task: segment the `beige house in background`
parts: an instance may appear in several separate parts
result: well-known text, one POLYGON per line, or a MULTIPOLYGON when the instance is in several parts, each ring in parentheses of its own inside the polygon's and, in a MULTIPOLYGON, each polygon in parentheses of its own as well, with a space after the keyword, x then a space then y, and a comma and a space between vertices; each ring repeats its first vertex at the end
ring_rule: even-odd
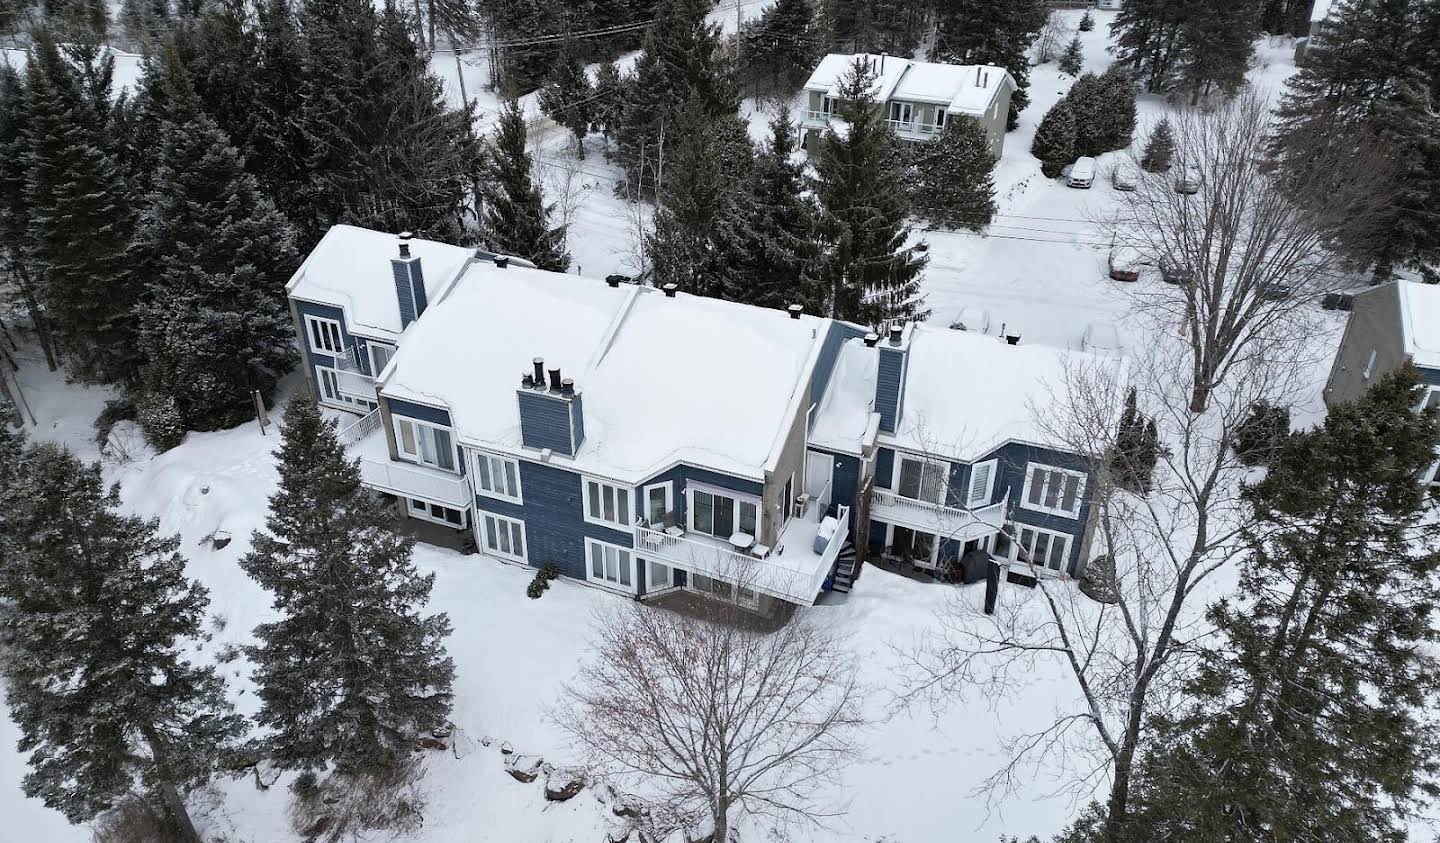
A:
POLYGON ((921 141, 936 138, 943 130, 947 120, 960 115, 979 121, 985 129, 992 157, 999 159, 1002 150, 1010 100, 1016 85, 1006 69, 992 65, 952 65, 918 61, 892 56, 863 53, 825 55, 804 85, 806 104, 800 123, 801 140, 808 153, 816 153, 819 140, 836 113, 838 92, 850 68, 858 60, 868 63, 875 75, 876 98, 885 112, 887 126, 902 140, 921 141))

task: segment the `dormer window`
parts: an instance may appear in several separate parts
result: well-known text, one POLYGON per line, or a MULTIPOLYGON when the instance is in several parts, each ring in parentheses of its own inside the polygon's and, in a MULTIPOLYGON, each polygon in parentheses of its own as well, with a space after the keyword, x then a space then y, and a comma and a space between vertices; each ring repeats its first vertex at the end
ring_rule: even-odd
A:
POLYGON ((400 459, 455 472, 455 459, 452 435, 449 429, 403 417, 394 417, 394 428, 397 451, 400 459))

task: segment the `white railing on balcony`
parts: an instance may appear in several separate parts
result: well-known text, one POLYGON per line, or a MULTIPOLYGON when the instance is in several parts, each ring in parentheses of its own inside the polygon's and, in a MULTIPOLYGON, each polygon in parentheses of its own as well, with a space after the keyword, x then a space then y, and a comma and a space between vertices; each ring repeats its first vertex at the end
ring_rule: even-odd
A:
POLYGON ((818 592, 825 579, 833 568, 843 547, 848 540, 849 520, 849 507, 840 506, 837 512, 838 527, 827 544, 817 567, 820 575, 818 580, 812 583, 812 592, 818 592))
POLYGON ((634 539, 637 552, 651 554, 687 568, 693 565, 716 572, 741 570, 740 565, 750 566, 759 561, 752 554, 737 551, 719 539, 693 539, 684 534, 673 535, 665 531, 636 525, 634 539))
POLYGON ((337 437, 342 446, 352 445, 380 428, 381 422, 380 412, 378 408, 353 423, 339 430, 337 437))
POLYGON ((1003 521, 1009 497, 985 506, 969 509, 905 497, 890 490, 875 488, 873 492, 871 517, 883 521, 892 519, 906 526, 949 537, 957 537, 958 532, 974 525, 976 529, 988 532, 998 530, 1003 521))
POLYGON ((377 400, 374 379, 370 376, 357 371, 336 370, 336 381, 338 391, 342 394, 373 403, 377 400))
POLYGON ((936 134, 942 131, 942 127, 916 120, 904 121, 891 119, 887 119, 886 124, 893 132, 904 134, 927 135, 936 134))
POLYGON ((458 509, 468 508, 472 499, 468 481, 464 477, 447 471, 401 462, 362 456, 360 460, 361 480, 365 485, 400 496, 420 498, 445 504, 458 509))
POLYGON ((831 115, 823 111, 811 109, 806 111, 806 122, 825 124, 829 122, 831 115))

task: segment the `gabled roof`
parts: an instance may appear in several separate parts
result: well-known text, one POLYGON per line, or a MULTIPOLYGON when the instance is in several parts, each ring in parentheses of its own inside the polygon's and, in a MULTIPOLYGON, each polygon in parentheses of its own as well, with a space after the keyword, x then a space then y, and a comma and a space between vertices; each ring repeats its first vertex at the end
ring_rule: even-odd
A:
MULTIPOLYGON (((398 239, 394 235, 343 224, 330 227, 286 285, 287 294, 295 298, 338 306, 345 310, 347 326, 352 332, 368 337, 396 340, 402 329, 390 259, 398 256, 398 239)), ((434 302, 472 256, 475 250, 430 240, 411 239, 411 253, 421 258, 428 302, 434 302)))
MULTIPOLYGON (((882 444, 970 463, 1011 441, 1064 449, 1064 443, 1051 441, 1038 417, 1064 400, 1066 363, 1122 366, 1120 359, 1037 345, 1009 345, 1001 338, 976 332, 934 327, 921 323, 913 325, 899 426, 894 433, 880 433, 882 444)), ((848 437, 863 436, 867 428, 869 405, 862 416, 855 408, 855 400, 863 395, 873 400, 879 350, 865 346, 861 340, 849 340, 842 350, 831 383, 814 423, 812 437, 823 436, 827 442, 815 444, 836 448, 848 437)))
POLYGON ((583 402, 585 436, 572 467, 618 480, 638 482, 681 461, 758 481, 774 466, 795 419, 805 411, 810 379, 828 320, 805 316, 792 320, 786 312, 684 294, 667 297, 658 289, 625 284, 615 288, 593 279, 512 265, 503 269, 484 261, 471 263, 439 303, 433 303, 408 332, 380 387, 386 396, 448 407, 460 441, 475 447, 518 453, 522 445, 516 391, 536 356, 574 382, 583 402))
POLYGON ((876 73, 875 94, 877 101, 899 100, 944 105, 950 110, 976 114, 983 113, 993 101, 999 90, 1007 84, 1014 89, 1014 81, 1004 68, 991 65, 959 65, 925 62, 893 56, 862 53, 858 54, 828 54, 822 59, 805 84, 806 88, 835 96, 851 67, 857 59, 865 59, 876 73))
POLYGON ((1440 368, 1440 286, 1408 281, 1394 281, 1395 293, 1398 298, 1403 347, 1416 366, 1427 368, 1440 368))

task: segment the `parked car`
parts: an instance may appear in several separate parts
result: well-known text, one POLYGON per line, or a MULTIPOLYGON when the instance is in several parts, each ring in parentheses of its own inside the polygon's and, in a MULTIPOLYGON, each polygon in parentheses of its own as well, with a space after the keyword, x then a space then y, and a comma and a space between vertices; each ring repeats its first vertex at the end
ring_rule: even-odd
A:
POLYGON ((1284 283, 1268 282, 1263 282, 1258 285, 1258 290, 1261 297, 1268 300, 1277 301, 1288 298, 1292 292, 1290 285, 1284 283))
POLYGON ((1114 246, 1111 250, 1108 257, 1108 274, 1111 279, 1123 282, 1134 282, 1138 280, 1141 270, 1147 263, 1142 255, 1137 249, 1127 246, 1114 246))
POLYGON ((1120 163, 1113 169, 1111 179, 1112 185, 1116 190, 1128 192, 1136 190, 1138 185, 1139 173, 1136 167, 1129 163, 1120 163))
POLYGON ((1176 192, 1182 194, 1197 194, 1204 181, 1203 174, 1198 167, 1186 165, 1178 168, 1175 183, 1176 192))
POLYGON ((1094 353, 1119 353, 1122 349, 1119 332, 1114 323, 1106 321, 1087 323, 1081 338, 1079 350, 1094 353))
POLYGON ((1327 310, 1350 311, 1353 307, 1354 293, 1346 291, 1331 291, 1323 294, 1322 301, 1322 308, 1327 310))
POLYGON ((1172 258, 1163 258, 1159 263, 1161 278, 1165 283, 1180 285, 1190 283, 1194 276, 1193 271, 1182 263, 1172 258))
POLYGON ((1088 189, 1092 186, 1096 169, 1096 162, 1094 158, 1089 156, 1082 156, 1071 165, 1067 179, 1067 186, 1073 188, 1088 189))

